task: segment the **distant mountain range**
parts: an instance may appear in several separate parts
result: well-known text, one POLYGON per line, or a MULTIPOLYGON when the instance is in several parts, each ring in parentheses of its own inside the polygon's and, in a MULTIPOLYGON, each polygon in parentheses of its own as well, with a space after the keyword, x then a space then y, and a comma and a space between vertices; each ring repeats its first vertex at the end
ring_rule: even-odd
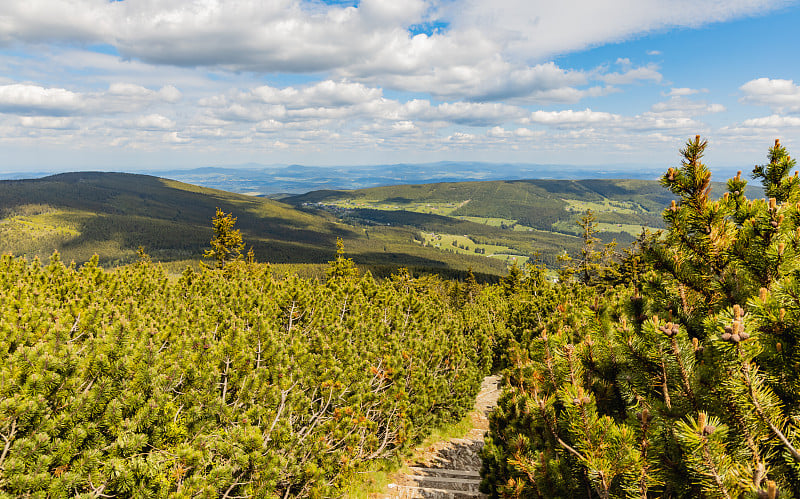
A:
POLYGON ((240 167, 211 167, 188 170, 168 170, 148 173, 185 182, 234 192, 267 195, 274 195, 279 193, 296 194, 325 189, 359 189, 381 186, 446 182, 531 179, 631 178, 654 179, 663 172, 654 170, 635 170, 628 167, 606 167, 601 170, 591 167, 556 165, 468 162, 438 162, 436 163, 412 164, 403 163, 386 165, 321 167, 294 165, 279 167, 259 167, 255 165, 244 165, 240 167))
MULTIPOLYGON (((358 189, 390 185, 446 182, 535 179, 597 179, 628 178, 653 180, 663 173, 663 169, 639 168, 630 165, 592 166, 444 161, 433 163, 410 164, 406 163, 361 166, 342 166, 324 167, 297 165, 261 165, 253 163, 220 167, 206 167, 190 169, 172 169, 139 171, 134 173, 144 173, 202 186, 220 189, 231 192, 266 195, 284 194, 299 194, 321 189, 358 189)), ((43 177, 54 172, 18 172, 14 173, 0 173, 0 179, 17 179, 43 177)))

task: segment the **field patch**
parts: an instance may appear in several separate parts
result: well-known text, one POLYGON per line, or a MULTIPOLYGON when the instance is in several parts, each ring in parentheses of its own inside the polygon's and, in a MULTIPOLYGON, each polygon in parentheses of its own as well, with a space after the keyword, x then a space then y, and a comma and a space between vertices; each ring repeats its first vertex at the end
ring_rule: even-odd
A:
POLYGON ((434 214, 446 216, 450 216, 454 211, 468 203, 469 200, 457 202, 417 202, 403 198, 394 198, 381 200, 369 199, 350 199, 326 200, 324 204, 342 209, 371 209, 385 211, 408 211, 417 213, 434 214))
POLYGON ((595 213, 607 212, 609 213, 628 214, 639 214, 647 212, 639 204, 628 201, 621 201, 606 199, 599 201, 588 201, 573 199, 563 199, 567 204, 564 211, 573 212, 584 212, 589 209, 595 213))
POLYGON ((421 244, 451 253, 478 255, 501 260, 510 265, 515 261, 521 266, 528 261, 529 257, 518 250, 510 247, 496 244, 483 244, 475 242, 472 238, 467 235, 441 234, 430 232, 420 232, 421 244))
POLYGON ((66 219, 92 215, 90 213, 76 212, 55 209, 40 205, 27 205, 8 213, 5 217, 0 219, 0 253, 14 253, 20 255, 42 253, 42 248, 48 248, 43 251, 48 254, 57 248, 76 239, 81 235, 78 224, 66 219))

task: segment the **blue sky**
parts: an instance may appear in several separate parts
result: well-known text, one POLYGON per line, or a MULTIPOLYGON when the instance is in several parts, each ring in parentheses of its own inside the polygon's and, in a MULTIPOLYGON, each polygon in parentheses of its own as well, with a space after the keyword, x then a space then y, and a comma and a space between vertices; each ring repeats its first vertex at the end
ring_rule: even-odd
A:
POLYGON ((13 0, 0 5, 0 171, 94 169, 135 170, 249 163, 357 164, 454 160, 658 167, 675 165, 678 147, 698 133, 711 141, 707 161, 713 167, 749 167, 762 161, 773 138, 781 138, 791 151, 800 148, 800 34, 800 4, 795 1, 758 0, 704 1, 623 0, 554 2, 541 0, 365 0, 361 1, 253 0, 135 0, 13 0))

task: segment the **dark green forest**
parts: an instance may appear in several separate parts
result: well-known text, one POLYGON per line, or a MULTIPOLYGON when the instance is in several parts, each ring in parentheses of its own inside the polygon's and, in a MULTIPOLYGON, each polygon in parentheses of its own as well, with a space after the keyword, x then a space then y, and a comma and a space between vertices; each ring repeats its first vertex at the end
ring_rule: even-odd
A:
MULTIPOLYGON (((503 391, 482 451, 482 490, 496 498, 793 498, 800 489, 800 185, 793 160, 779 141, 769 148, 766 163, 748 173, 765 198, 748 197, 745 173, 715 185, 702 158, 708 144, 697 137, 685 143, 679 163, 660 178, 660 231, 643 232, 628 246, 602 239, 604 218, 587 209, 572 217, 574 246, 550 268, 535 260, 506 270, 496 283, 480 281, 472 271, 452 275, 405 269, 400 260, 382 277, 361 266, 345 235, 359 232, 371 241, 395 226, 347 225, 335 214, 297 211, 297 225, 285 226, 288 238, 325 227, 327 263, 318 277, 277 274, 251 239, 270 210, 292 210, 285 205, 212 192, 211 208, 196 219, 197 245, 185 248, 203 265, 189 264, 182 273, 169 271, 144 244, 123 264, 102 266, 98 256, 76 265, 57 252, 45 258, 4 255, 0 265, 0 497, 341 497, 362 472, 399 458, 435 428, 460 420, 471 408, 482 378, 493 371, 503 376, 503 391)), ((123 201, 122 184, 74 206, 49 198, 8 197, 5 220, 33 220, 46 227, 59 210, 92 214, 123 201)), ((175 217, 179 200, 143 199, 153 212, 175 217)), ((454 218, 451 214, 425 223, 490 225, 454 218)), ((64 237, 87 231, 64 217, 64 237)), ((131 217, 138 200, 116 213, 131 217)), ((92 182, 77 174, 75 190, 92 182)))

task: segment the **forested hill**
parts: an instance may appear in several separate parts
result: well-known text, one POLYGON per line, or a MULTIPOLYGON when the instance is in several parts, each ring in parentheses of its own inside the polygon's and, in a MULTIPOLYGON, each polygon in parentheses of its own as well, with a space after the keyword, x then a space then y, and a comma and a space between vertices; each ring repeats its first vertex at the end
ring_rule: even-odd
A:
POLYGON ((198 261, 212 236, 211 219, 217 207, 236 216, 246 244, 253 247, 257 260, 275 263, 325 263, 334 257, 336 238, 342 238, 350 255, 360 264, 371 266, 426 268, 442 271, 463 271, 470 267, 487 274, 502 274, 506 266, 501 262, 477 256, 446 254, 413 242, 415 230, 391 227, 376 228, 367 233, 361 228, 343 224, 329 214, 303 212, 288 205, 267 199, 226 192, 145 175, 117 173, 79 172, 28 180, 0 181, 0 253, 47 257, 57 248, 65 260, 86 261, 96 252, 105 266, 134 261, 140 244, 155 259, 161 261, 198 261))
MULTIPOLYGON (((631 235, 639 232, 642 226, 663 227, 662 211, 675 197, 655 180, 608 179, 580 180, 551 180, 533 179, 524 180, 444 183, 390 186, 355 190, 325 190, 284 198, 283 201, 297 205, 321 203, 347 209, 403 210, 442 215, 483 223, 494 223, 510 226, 515 224, 545 231, 577 234, 576 214, 591 209, 595 214, 602 229, 608 233, 605 239, 629 240, 631 235)), ((721 195, 724 191, 724 184, 714 182, 712 192, 721 195)), ((748 194, 761 194, 752 190, 748 194)))
MULTIPOLYGON (((155 260, 180 265, 199 261, 211 238, 211 219, 217 207, 236 216, 247 246, 253 248, 257 261, 297 264, 322 264, 333 258, 336 238, 343 238, 347 252, 357 263, 378 272, 389 272, 401 266, 450 274, 471 268, 478 274, 503 275, 511 262, 523 263, 535 255, 551 269, 558 265, 557 257, 565 251, 575 255, 580 245, 578 218, 589 209, 595 214, 601 240, 628 244, 645 228, 663 228, 662 210, 668 206, 673 196, 655 181, 635 180, 519 180, 405 185, 348 191, 317 191, 277 201, 191 185, 151 176, 119 173, 79 172, 29 180, 0 181, 0 252, 45 258, 57 249, 67 261, 85 262, 96 252, 105 266, 133 262, 140 244, 155 260)), ((713 193, 723 193, 722 185, 715 184, 713 193)))

